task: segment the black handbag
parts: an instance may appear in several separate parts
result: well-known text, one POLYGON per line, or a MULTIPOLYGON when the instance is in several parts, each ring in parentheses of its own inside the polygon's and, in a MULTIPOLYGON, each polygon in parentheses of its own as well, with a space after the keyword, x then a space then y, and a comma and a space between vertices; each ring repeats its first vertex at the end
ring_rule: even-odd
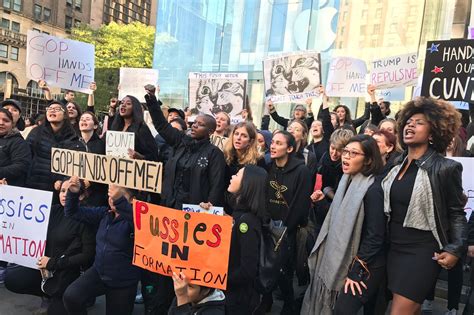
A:
POLYGON ((285 263, 289 256, 289 244, 287 232, 287 227, 280 221, 276 221, 270 220, 269 224, 262 225, 262 230, 260 244, 258 275, 256 282, 257 289, 261 294, 271 293, 276 286, 284 263, 285 263))

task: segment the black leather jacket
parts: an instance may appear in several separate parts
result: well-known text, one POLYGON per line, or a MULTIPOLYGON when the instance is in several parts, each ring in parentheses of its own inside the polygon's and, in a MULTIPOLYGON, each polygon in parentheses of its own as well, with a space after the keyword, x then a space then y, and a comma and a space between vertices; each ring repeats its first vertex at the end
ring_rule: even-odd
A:
MULTIPOLYGON (((456 161, 447 158, 430 148, 420 159, 416 160, 417 166, 427 171, 430 179, 434 202, 435 218, 440 238, 443 245, 443 250, 456 256, 460 257, 465 253, 467 237, 467 222, 464 210, 464 204, 462 181, 462 165, 456 161)), ((402 163, 407 154, 406 150, 394 163, 396 165, 402 163)))

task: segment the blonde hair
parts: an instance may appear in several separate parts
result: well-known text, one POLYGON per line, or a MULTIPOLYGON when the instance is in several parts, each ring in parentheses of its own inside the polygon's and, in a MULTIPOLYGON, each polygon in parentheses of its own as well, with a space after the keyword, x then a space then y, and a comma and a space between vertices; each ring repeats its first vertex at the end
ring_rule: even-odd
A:
POLYGON ((334 146, 337 150, 343 149, 354 135, 354 131, 347 129, 336 129, 332 134, 330 138, 330 144, 334 146))
POLYGON ((251 164, 256 165, 258 160, 261 158, 261 154, 259 153, 256 139, 257 135, 257 131, 253 123, 244 121, 235 125, 230 134, 229 138, 224 147, 223 153, 226 161, 227 165, 231 165, 235 160, 241 165, 246 165, 251 164), (244 127, 248 133, 250 142, 244 153, 239 157, 238 154, 233 145, 233 137, 236 130, 243 127, 244 127))

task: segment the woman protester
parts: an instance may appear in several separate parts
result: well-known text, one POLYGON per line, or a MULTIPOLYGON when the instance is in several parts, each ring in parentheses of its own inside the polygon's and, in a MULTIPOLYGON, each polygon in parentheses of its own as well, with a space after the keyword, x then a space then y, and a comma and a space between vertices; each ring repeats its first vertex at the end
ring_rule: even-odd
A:
POLYGON ((388 287, 393 293, 391 314, 415 314, 420 312, 420 306, 435 283, 441 268, 452 269, 464 253, 465 232, 467 227, 465 214, 462 181, 462 164, 442 156, 461 125, 460 115, 449 102, 421 97, 407 103, 399 114, 399 137, 405 150, 383 181, 385 211, 389 218, 389 249, 387 261, 388 287))
POLYGON ((227 314, 252 314, 258 305, 260 297, 255 287, 255 279, 257 275, 259 259, 259 248, 262 223, 266 221, 265 196, 267 174, 265 170, 255 165, 247 165, 233 175, 227 190, 233 195, 236 201, 236 205, 232 214, 234 221, 232 232, 232 240, 229 258, 229 276, 227 285, 226 296, 226 306, 227 314))
POLYGON ((397 140, 396 136, 389 132, 385 130, 380 130, 375 132, 372 136, 376 141, 379 148, 382 159, 384 163, 384 170, 389 171, 393 165, 394 161, 401 154, 398 150, 397 140))
POLYGON ((227 137, 229 134, 229 129, 231 125, 231 121, 230 117, 226 112, 222 111, 218 112, 215 116, 216 124, 216 129, 214 132, 214 136, 227 137))
POLYGON ((45 123, 33 129, 29 134, 26 140, 29 143, 32 155, 32 164, 28 175, 29 179, 26 186, 31 188, 50 191, 59 190, 63 176, 58 175, 51 173, 51 154, 52 148, 57 148, 75 150, 85 150, 85 146, 80 142, 73 128, 70 123, 65 106, 61 103, 57 101, 53 101, 46 109, 46 119, 45 123))
POLYGON ((86 305, 92 298, 105 294, 106 300, 106 315, 130 315, 133 310, 139 275, 139 269, 132 264, 134 239, 133 235, 134 231, 133 212, 131 202, 135 195, 131 190, 113 185, 109 185, 108 195, 109 207, 86 207, 80 206, 79 193, 82 188, 79 178, 72 176, 66 198, 66 204, 64 210, 65 214, 68 218, 94 226, 99 226, 96 236, 96 249, 94 263, 88 270, 68 287, 64 294, 64 304, 68 314, 87 314, 86 305))
MULTIPOLYGON (((79 140, 84 144, 87 152, 97 154, 105 154, 105 142, 98 135, 99 122, 94 113, 87 111, 81 115, 79 122, 79 127, 81 136, 79 140)), ((86 196, 82 202, 83 205, 98 206, 107 206, 108 203, 107 198, 107 185, 103 184, 85 181, 86 191, 86 196)))
POLYGON ((25 128, 25 123, 22 117, 21 116, 22 111, 21 106, 21 102, 16 100, 11 99, 7 99, 7 100, 0 102, 0 108, 3 108, 9 111, 12 115, 14 128, 15 128, 19 131, 23 131, 25 128))
POLYGON ((118 112, 115 116, 110 129, 108 130, 126 132, 133 132, 135 135, 135 149, 129 149, 129 157, 133 159, 142 159, 150 161, 158 161, 158 148, 154 138, 144 120, 144 116, 142 107, 138 99, 132 96, 128 95, 122 99, 118 112))
POLYGON ((378 292, 379 286, 385 273, 385 254, 384 250, 385 230, 385 217, 383 211, 383 193, 379 181, 375 181, 375 176, 381 171, 383 164, 377 145, 374 139, 366 135, 359 135, 350 139, 342 152, 342 168, 344 173, 335 196, 309 259, 311 274, 311 283, 306 292, 302 310, 302 314, 356 314, 363 305, 378 292))
POLYGON ((354 131, 364 123, 370 116, 370 107, 366 103, 364 114, 360 117, 356 119, 352 120, 350 109, 346 105, 340 104, 333 109, 336 114, 337 118, 337 126, 334 128, 339 128, 343 127, 351 129, 354 131))
MULTIPOLYGON (((294 304, 293 276, 295 269, 296 233, 298 226, 302 226, 306 225, 310 207, 311 181, 311 175, 309 169, 305 166, 304 161, 296 157, 295 153, 297 145, 293 135, 286 131, 278 131, 273 136, 270 150, 272 162, 269 168, 269 172, 266 186, 267 188, 267 209, 272 220, 277 224, 281 224, 287 226, 287 231, 289 243, 289 255, 288 259, 284 264, 279 278, 278 285, 284 298, 284 302, 282 314, 293 314, 297 308, 294 304)), ((263 304, 265 308, 272 304, 272 298, 270 294, 264 297, 263 304)))
POLYGON ((272 133, 270 131, 266 130, 258 130, 257 139, 257 143, 259 152, 264 156, 265 164, 265 165, 269 165, 271 163, 270 150, 271 141, 272 137, 272 133))
POLYGON ((27 175, 31 162, 31 155, 28 143, 24 140, 19 131, 14 128, 14 119, 10 112, 6 109, 0 108, 0 179, 5 179, 9 185, 16 186, 24 186, 27 179, 27 175))
POLYGON ((308 128, 304 122, 300 120, 294 119, 289 125, 287 130, 292 134, 295 139, 296 143, 295 153, 295 157, 303 160, 305 164, 308 168, 310 170, 311 176, 314 180, 314 175, 316 174, 317 168, 317 160, 315 154, 307 149, 306 149, 308 134, 308 128))
POLYGON ((153 91, 147 91, 145 98, 155 127, 160 134, 175 151, 166 164, 164 175, 162 197, 165 206, 181 210, 184 203, 197 204, 209 201, 212 205, 219 206, 223 205, 223 200, 225 185, 224 178, 225 162, 223 154, 217 147, 211 144, 209 139, 216 129, 216 120, 210 115, 198 115, 195 120, 188 136, 172 127, 166 120, 160 109, 161 103, 156 97, 153 91))
MULTIPOLYGON (((63 303, 63 295, 67 287, 80 276, 81 267, 90 264, 94 255, 94 243, 95 231, 86 225, 66 217, 64 208, 66 201, 66 195, 70 182, 65 180, 61 185, 59 199, 60 203, 52 206, 49 218, 46 246, 44 256, 38 259, 37 265, 40 270, 20 266, 8 267, 5 279, 5 287, 10 291, 21 294, 28 294, 42 297, 45 296, 49 298, 47 313, 51 315, 62 315, 67 313, 63 303)), ((83 194, 83 191, 77 193, 83 194)))

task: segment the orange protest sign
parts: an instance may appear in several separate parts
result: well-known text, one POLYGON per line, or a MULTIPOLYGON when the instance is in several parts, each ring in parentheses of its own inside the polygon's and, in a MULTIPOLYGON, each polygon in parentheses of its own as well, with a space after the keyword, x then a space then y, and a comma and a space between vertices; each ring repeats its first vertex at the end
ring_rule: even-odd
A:
POLYGON ((134 201, 135 242, 133 264, 142 268, 165 275, 171 276, 173 272, 182 272, 189 278, 191 283, 225 290, 228 276, 228 267, 232 226, 232 218, 228 216, 211 215, 206 213, 191 213, 159 206, 140 201, 134 201))

